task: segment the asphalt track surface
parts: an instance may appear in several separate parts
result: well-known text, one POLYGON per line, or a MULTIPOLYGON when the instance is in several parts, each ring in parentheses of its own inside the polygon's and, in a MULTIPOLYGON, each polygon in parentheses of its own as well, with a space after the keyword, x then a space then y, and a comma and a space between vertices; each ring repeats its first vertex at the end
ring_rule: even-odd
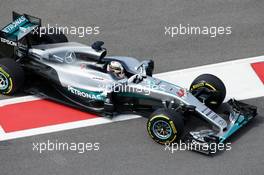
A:
MULTIPOLYGON (((63 0, 51 1, 53 0, 40 1, 16 0, 12 1, 2 0, 0 4, 0 25, 3 26, 10 22, 11 14, 13 10, 23 13, 28 13, 42 18, 44 23, 75 26, 92 25, 100 26, 101 31, 100 35, 81 38, 74 36, 69 36, 70 40, 89 44, 96 40, 104 40, 110 55, 126 55, 141 58, 154 58, 156 65, 156 73, 242 58, 263 55, 264 35, 263 13, 264 1, 258 0, 201 0, 193 1, 189 0, 171 1, 167 0, 142 1, 115 0, 111 1, 63 0), (232 25, 232 35, 211 38, 206 36, 191 35, 172 38, 164 35, 164 26, 175 25, 180 23, 195 25, 232 25)), ((29 175, 42 174, 89 174, 93 175, 110 174, 116 175, 121 174, 158 174, 199 174, 203 175, 224 174, 263 174, 264 156, 264 149, 263 145, 264 133, 263 127, 264 97, 245 101, 259 107, 259 116, 245 128, 231 139, 232 145, 232 150, 213 157, 209 157, 189 151, 178 151, 173 154, 164 150, 164 147, 153 143, 146 133, 146 119, 143 118, 121 122, 78 129, 2 142, 0 144, 0 174, 6 175, 11 174, 25 174, 29 175), (64 142, 100 142, 100 151, 94 151, 82 154, 71 152, 47 152, 40 154, 32 150, 32 142, 44 142, 49 139, 64 142)))

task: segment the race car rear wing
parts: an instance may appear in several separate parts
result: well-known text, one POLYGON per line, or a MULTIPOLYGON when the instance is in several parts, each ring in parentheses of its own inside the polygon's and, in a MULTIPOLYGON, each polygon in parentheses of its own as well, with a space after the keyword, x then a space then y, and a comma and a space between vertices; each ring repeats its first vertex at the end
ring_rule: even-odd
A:
POLYGON ((0 37, 11 41, 16 42, 23 38, 24 37, 29 33, 37 28, 41 26, 41 19, 25 14, 21 15, 15 12, 13 12, 13 22, 10 23, 0 30, 0 37))
POLYGON ((19 45, 19 41, 21 40, 30 33, 38 30, 41 25, 41 19, 36 17, 35 17, 25 14, 22 15, 15 12, 14 11, 12 16, 13 21, 4 27, 0 30, 0 56, 4 57, 5 56, 10 57, 14 54, 15 48, 19 45))

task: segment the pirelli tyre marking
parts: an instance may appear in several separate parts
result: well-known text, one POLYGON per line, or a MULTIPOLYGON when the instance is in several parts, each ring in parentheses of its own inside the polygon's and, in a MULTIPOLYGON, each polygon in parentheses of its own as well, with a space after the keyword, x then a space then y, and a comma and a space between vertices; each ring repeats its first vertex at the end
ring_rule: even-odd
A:
POLYGON ((12 90, 13 86, 13 82, 12 79, 8 73, 6 73, 0 66, 0 91, 4 94, 9 94, 12 90))
POLYGON ((155 117, 151 118, 148 124, 148 129, 147 129, 150 136, 159 143, 163 144, 167 143, 171 143, 175 141, 177 137, 177 130, 174 123, 166 116, 161 114, 162 115, 153 116, 155 117), (161 141, 162 140, 164 141, 161 141))
POLYGON ((215 91, 217 90, 213 87, 215 86, 210 85, 212 84, 201 82, 203 83, 200 83, 196 84, 191 87, 191 90, 193 90, 197 89, 201 87, 208 87, 215 91))

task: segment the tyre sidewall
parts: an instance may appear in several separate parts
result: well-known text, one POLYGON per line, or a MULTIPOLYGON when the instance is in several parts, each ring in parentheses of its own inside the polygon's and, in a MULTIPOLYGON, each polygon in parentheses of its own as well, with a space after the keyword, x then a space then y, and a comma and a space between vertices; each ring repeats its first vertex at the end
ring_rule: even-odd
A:
POLYGON ((149 120, 147 124, 147 127, 148 133, 151 137, 152 139, 158 143, 163 144, 175 142, 178 137, 178 134, 177 127, 174 122, 174 121, 169 118, 166 114, 154 114, 149 120), (162 139, 156 136, 153 130, 153 126, 155 122, 159 121, 160 120, 161 120, 167 123, 170 127, 172 131, 170 136, 166 139, 162 139))
POLYGON ((5 89, 0 89, 0 93, 4 94, 5 95, 12 94, 14 90, 13 85, 12 74, 11 76, 8 72, 8 70, 5 66, 1 65, 0 66, 0 76, 3 76, 7 79, 8 85, 5 89))
POLYGON ((191 85, 190 87, 190 91, 192 92, 201 88, 206 88, 210 90, 216 91, 216 93, 220 93, 215 96, 209 97, 208 101, 206 103, 207 106, 215 109, 216 108, 221 105, 225 97, 226 93, 226 89, 222 81, 217 77, 213 75, 209 74, 203 74, 195 79, 191 85), (218 103, 214 104, 210 103, 210 101, 215 101, 218 103), (202 78, 203 77, 205 78, 202 78))
POLYGON ((22 89, 24 82, 25 76, 24 71, 20 64, 16 62, 10 58, 2 58, 1 60, 0 58, 0 63, 1 73, 5 75, 5 76, 8 80, 8 88, 6 89, 1 90, 0 93, 6 95, 12 95, 16 93, 18 91, 22 89))

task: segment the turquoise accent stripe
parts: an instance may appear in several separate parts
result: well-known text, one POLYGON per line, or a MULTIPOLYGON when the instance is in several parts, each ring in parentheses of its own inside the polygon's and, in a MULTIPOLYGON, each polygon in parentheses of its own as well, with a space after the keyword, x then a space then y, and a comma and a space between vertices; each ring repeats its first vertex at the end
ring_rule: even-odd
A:
POLYGON ((82 92, 92 95, 94 98, 95 96, 97 101, 98 100, 105 101, 106 97, 103 93, 102 91, 91 91, 84 89, 73 87, 76 89, 81 92, 82 92))
POLYGON ((29 22, 28 19, 27 20, 25 16, 21 16, 14 21, 8 25, 3 29, 1 30, 6 33, 11 34, 17 30, 22 26, 29 22))
POLYGON ((15 41, 19 40, 35 29, 39 25, 30 22, 25 16, 21 16, 14 21, 2 29, 3 32, 7 34, 6 38, 10 40, 15 41))
POLYGON ((38 26, 31 23, 28 23, 23 26, 20 27, 26 28, 24 29, 27 31, 18 30, 14 33, 12 34, 15 38, 16 36, 18 40, 19 40, 29 33, 30 32, 36 27, 38 26))
POLYGON ((220 137, 220 141, 221 143, 225 141, 228 138, 234 133, 242 127, 249 122, 249 119, 242 115, 241 114, 233 126, 229 128, 227 132, 222 136, 220 137))

